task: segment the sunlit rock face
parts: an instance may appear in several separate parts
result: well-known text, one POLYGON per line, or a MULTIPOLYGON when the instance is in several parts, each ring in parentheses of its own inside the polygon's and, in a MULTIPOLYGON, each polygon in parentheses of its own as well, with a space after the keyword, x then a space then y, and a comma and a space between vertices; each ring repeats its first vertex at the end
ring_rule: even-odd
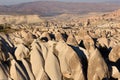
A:
POLYGON ((120 49, 120 45, 116 45, 111 51, 109 55, 109 57, 110 61, 115 62, 119 60, 120 56, 120 51, 119 53, 120 49))
POLYGON ((111 13, 102 15, 87 17, 76 17, 72 16, 72 19, 67 20, 69 21, 64 20, 65 16, 67 16, 67 15, 60 17, 53 17, 50 19, 46 18, 48 19, 45 21, 40 18, 36 15, 20 16, 4 16, 0 16, 1 18, 0 20, 2 24, 0 26, 0 80, 119 80, 120 78, 120 35, 119 25, 118 21, 120 18, 116 11, 111 13), (5 18, 6 22, 9 22, 14 21, 9 26, 3 23, 3 18, 5 18), (112 14, 117 18, 114 18, 114 24, 113 21, 107 20, 114 17, 109 15, 112 14), (21 25, 21 21, 25 22, 23 21, 26 20, 25 24, 21 25), (64 17, 60 22, 60 18, 61 18, 64 17), (13 26, 17 28, 12 28, 13 26), (96 21, 94 22, 91 21, 96 21), (105 25, 102 24, 104 23, 105 25), (111 24, 109 25, 106 24, 111 24))

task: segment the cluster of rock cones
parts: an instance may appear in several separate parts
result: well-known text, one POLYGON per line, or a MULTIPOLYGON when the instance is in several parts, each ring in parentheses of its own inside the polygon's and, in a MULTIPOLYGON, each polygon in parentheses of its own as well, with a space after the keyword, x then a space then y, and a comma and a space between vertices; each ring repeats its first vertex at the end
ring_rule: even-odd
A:
POLYGON ((118 44, 116 45, 114 40, 106 38, 107 37, 102 34, 101 33, 101 37, 97 38, 92 37, 90 33, 86 30, 82 28, 82 29, 78 30, 77 34, 76 34, 70 30, 64 30, 60 29, 60 30, 57 29, 49 30, 46 32, 40 32, 39 29, 31 30, 23 30, 16 32, 8 34, 1 33, 0 36, 0 80, 120 80, 120 45, 118 44))

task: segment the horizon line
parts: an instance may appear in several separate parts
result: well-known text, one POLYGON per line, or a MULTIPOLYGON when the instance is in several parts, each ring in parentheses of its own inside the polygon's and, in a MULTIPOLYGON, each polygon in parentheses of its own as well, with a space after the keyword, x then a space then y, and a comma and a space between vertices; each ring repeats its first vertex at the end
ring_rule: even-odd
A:
POLYGON ((59 1, 51 0, 53 1, 47 0, 43 0, 45 1, 35 1, 23 2, 18 3, 6 4, 0 4, 0 6, 7 6, 16 5, 29 3, 40 2, 57 2, 70 3, 106 3, 104 2, 109 3, 111 1, 59 1))

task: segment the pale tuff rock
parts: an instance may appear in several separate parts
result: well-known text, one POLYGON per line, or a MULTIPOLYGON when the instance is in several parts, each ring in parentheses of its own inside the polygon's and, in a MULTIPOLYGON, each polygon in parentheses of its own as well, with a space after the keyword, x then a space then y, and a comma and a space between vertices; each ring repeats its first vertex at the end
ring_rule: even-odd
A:
POLYGON ((1 67, 3 67, 2 63, 0 63, 0 79, 3 80, 8 80, 8 77, 6 73, 5 74, 5 70, 1 67))
POLYGON ((111 61, 115 62, 120 59, 120 45, 116 45, 115 48, 114 46, 109 55, 110 62, 111 61))
POLYGON ((22 44, 20 44, 16 47, 18 48, 15 50, 15 55, 17 60, 21 60, 23 58, 28 58, 29 56, 29 51, 30 53, 29 49, 22 44))
POLYGON ((90 53, 85 49, 81 47, 78 48, 83 52, 87 59, 88 61, 90 57, 90 53))
POLYGON ((42 34, 41 35, 40 31, 36 31, 36 34, 34 34, 35 36, 40 37, 42 34))
POLYGON ((57 17, 48 19, 44 22, 44 20, 41 20, 38 15, 31 16, 33 15, 19 16, 9 16, 11 15, 0 16, 0 24, 1 22, 0 29, 0 79, 11 80, 112 80, 116 79, 120 80, 120 49, 119 51, 120 45, 120 32, 119 25, 120 27, 119 20, 119 11, 114 11, 116 12, 104 14, 103 12, 100 16, 94 15, 90 17, 85 16, 85 18, 77 15, 75 19, 73 15, 72 20, 69 16, 70 19, 63 19, 68 15, 64 15, 60 18, 65 17, 61 20, 57 19, 57 17), (6 24, 8 25, 10 26, 6 26, 6 24))
POLYGON ((119 79, 120 79, 120 73, 118 69, 114 66, 112 66, 112 77, 119 79))
POLYGON ((44 20, 40 19, 38 15, 20 15, 22 16, 18 15, 19 16, 15 15, 17 16, 7 15, 0 15, 0 19, 1 23, 13 23, 17 24, 28 23, 28 24, 33 23, 44 22, 44 20))
POLYGON ((93 40, 89 35, 85 35, 87 36, 84 36, 83 42, 86 50, 89 52, 91 52, 95 49, 95 45, 93 40))
POLYGON ((65 40, 60 32, 53 33, 55 34, 55 40, 58 41, 65 41, 65 40))
POLYGON ((30 53, 30 61, 32 69, 33 74, 34 74, 36 80, 48 80, 48 77, 45 72, 43 66, 44 68, 44 64, 45 64, 42 56, 40 46, 39 47, 38 43, 35 42, 31 44, 35 44, 32 46, 32 49, 30 53))
POLYGON ((102 38, 98 38, 98 41, 97 39, 99 46, 104 47, 110 48, 109 47, 109 40, 107 38, 103 37, 102 38))
POLYGON ((4 40, 3 41, 7 42, 10 47, 13 47, 13 45, 9 36, 10 35, 0 34, 0 40, 4 40), (4 39, 2 39, 2 38, 3 38, 4 39))
POLYGON ((110 13, 107 15, 105 15, 105 18, 110 18, 108 17, 115 18, 120 17, 120 9, 116 10, 115 11, 110 13))
MULTIPOLYGON (((84 35, 82 35, 81 40, 83 40, 83 46, 84 44, 85 48, 80 47, 82 46, 77 47, 84 55, 79 55, 79 58, 78 55, 81 52, 78 52, 74 49, 72 48, 74 47, 76 48, 77 41, 76 40, 72 31, 71 34, 66 35, 69 36, 66 38, 62 33, 58 32, 59 36, 56 36, 56 34, 58 33, 54 32, 53 33, 55 36, 55 40, 51 42, 51 38, 50 34, 52 34, 52 33, 44 32, 45 35, 42 36, 48 38, 48 41, 41 41, 42 35, 36 39, 35 40, 32 36, 28 38, 28 34, 33 35, 29 30, 27 31, 23 31, 19 32, 12 37, 22 39, 24 43, 25 42, 25 38, 31 39, 30 45, 28 45, 21 43, 14 44, 16 47, 14 54, 9 53, 9 56, 6 56, 2 50, 1 58, 1 62, 3 62, 7 60, 10 60, 11 64, 9 67, 11 68, 7 70, 11 72, 10 73, 10 74, 2 68, 3 71, 5 76, 15 80, 17 79, 24 80, 50 80, 48 79, 55 80, 64 80, 68 79, 81 80, 87 80, 85 79, 92 80, 100 80, 104 78, 109 78, 109 74, 108 68, 100 52, 95 48, 95 44, 91 36, 86 33, 86 31, 84 35), (81 61, 84 60, 86 56, 87 60, 88 61, 81 61), (87 65, 84 64, 86 63, 88 64, 88 68, 87 69, 87 65), (65 37, 67 40, 67 42, 65 42, 65 37), (69 46, 69 44, 71 45, 73 46, 69 46), (88 70, 88 74, 87 72, 88 70)), ((1 46, 1 48, 5 48, 5 46, 1 46)), ((13 39, 13 43, 15 40, 16 39, 13 39)), ((3 42, 0 44, 3 45, 3 42)), ((68 33, 70 32, 69 30, 68 33)))
POLYGON ((81 39, 80 38, 78 35, 75 35, 75 38, 78 44, 83 40, 81 39))
POLYGON ((29 78, 19 64, 13 59, 14 60, 9 61, 11 62, 10 71, 11 78, 17 80, 17 79, 22 80, 29 80, 29 78))
POLYGON ((22 58, 22 62, 25 67, 27 72, 30 79, 31 80, 35 80, 34 74, 32 72, 29 62, 27 60, 22 58))
POLYGON ((51 40, 50 34, 47 32, 43 32, 41 36, 40 37, 41 39, 46 41, 51 40))
POLYGON ((15 47, 16 46, 20 44, 25 44, 25 41, 23 39, 15 37, 13 40, 14 40, 15 47))
POLYGON ((109 45, 109 47, 114 47, 119 44, 117 43, 118 41, 114 39, 111 39, 109 45))
POLYGON ((96 48, 91 54, 90 52, 90 57, 88 61, 88 80, 97 80, 108 79, 109 78, 109 74, 108 71, 109 73, 107 65, 102 57, 100 53, 96 48))
POLYGON ((48 53, 48 43, 43 43, 39 41, 40 42, 38 42, 41 47, 42 55, 44 59, 45 60, 46 60, 48 53))
POLYGON ((70 74, 70 67, 68 67, 67 61, 64 61, 66 59, 66 56, 63 55, 67 55, 65 53, 64 50, 67 50, 67 46, 66 46, 67 44, 64 43, 64 42, 60 42, 56 44, 56 46, 55 46, 55 52, 54 52, 55 54, 58 58, 60 60, 60 67, 61 67, 61 71, 63 73, 63 76, 68 74, 69 76, 68 78, 70 78, 71 77, 71 74, 70 74), (61 46, 63 46, 61 47, 61 46), (63 50, 63 49, 65 49, 63 50), (59 45, 58 45, 59 44, 59 45), (65 45, 65 46, 64 46, 65 45), (59 50, 59 51, 58 51, 59 50))
POLYGON ((21 36, 24 41, 29 44, 30 42, 31 44, 34 39, 33 34, 31 32, 22 30, 21 32, 21 36))
POLYGON ((32 33, 34 35, 37 37, 40 37, 42 33, 40 32, 38 28, 35 28, 32 33))
POLYGON ((83 39, 85 35, 87 35, 86 29, 85 31, 84 28, 80 28, 78 35, 80 39, 83 39))
POLYGON ((70 79, 79 80, 85 80, 82 69, 82 65, 79 58, 78 57, 74 50, 70 47, 64 42, 59 42, 57 43, 55 48, 57 52, 55 53, 57 56, 60 62, 61 71, 63 75, 63 77, 65 77, 70 79))
POLYGON ((25 16, 27 23, 34 23, 43 22, 43 20, 39 18, 39 15, 27 15, 29 16, 25 16), (31 20, 31 18, 32 18, 32 19, 31 20))
POLYGON ((57 58, 54 54, 54 50, 53 52, 54 48, 53 50, 54 46, 54 42, 49 42, 48 45, 49 45, 48 49, 48 53, 47 57, 45 61, 45 70, 48 75, 49 76, 51 80, 62 80, 62 76, 60 68, 59 62, 57 58), (49 69, 48 67, 49 65, 49 69))
POLYGON ((72 45, 77 46, 78 45, 77 41, 75 37, 71 32, 68 36, 66 43, 72 45))

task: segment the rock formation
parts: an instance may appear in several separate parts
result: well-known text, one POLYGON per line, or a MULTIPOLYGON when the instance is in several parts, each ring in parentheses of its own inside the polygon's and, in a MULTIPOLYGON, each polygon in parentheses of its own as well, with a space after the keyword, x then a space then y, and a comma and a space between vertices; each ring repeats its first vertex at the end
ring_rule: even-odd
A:
POLYGON ((30 16, 31 15, 25 16, 14 16, 3 16, 0 20, 2 24, 0 26, 0 80, 120 80, 120 37, 119 22, 120 18, 118 14, 119 10, 117 12, 107 13, 103 15, 99 15, 79 17, 72 18, 72 17, 68 20, 59 20, 62 16, 57 18, 57 17, 52 18, 42 22, 38 16, 30 16), (6 22, 10 22, 11 25, 6 24, 1 20, 5 18, 6 22), (31 17, 32 17, 33 20, 31 20, 31 17), (86 24, 86 20, 88 20, 87 22, 86 24), (112 16, 109 15, 111 14, 112 16), (22 23, 24 22, 25 24, 22 23))

